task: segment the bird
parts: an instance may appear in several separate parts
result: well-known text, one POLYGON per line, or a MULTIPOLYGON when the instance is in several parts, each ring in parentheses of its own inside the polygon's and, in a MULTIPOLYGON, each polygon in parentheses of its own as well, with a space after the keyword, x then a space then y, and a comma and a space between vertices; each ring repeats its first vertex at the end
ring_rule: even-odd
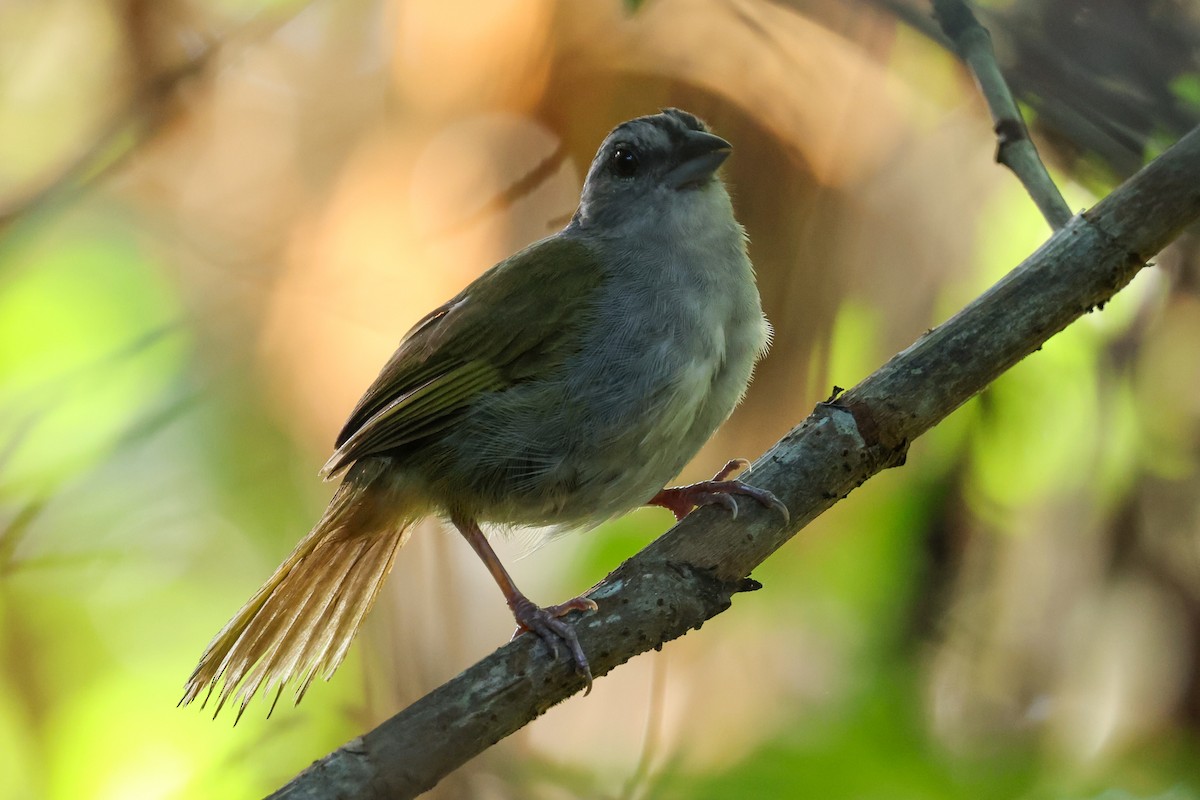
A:
POLYGON ((737 515, 737 496, 788 513, 773 493, 729 477, 749 463, 734 458, 709 481, 665 488, 738 405, 772 337, 747 251, 747 235, 735 218, 729 193, 717 172, 733 148, 692 113, 671 108, 623 122, 607 134, 588 170, 577 209, 564 228, 503 260, 413 326, 349 416, 321 473, 327 480, 342 479, 323 515, 272 575, 211 641, 187 682, 180 706, 218 694, 215 715, 232 699, 240 717, 259 690, 279 696, 292 681, 298 704, 318 675, 328 679, 339 666, 417 520, 431 515, 448 520, 468 542, 496 581, 519 627, 544 639, 555 658, 562 646, 590 692, 592 671, 567 615, 598 610, 586 595, 540 607, 519 590, 490 544, 482 526, 532 526, 556 532, 588 529, 644 504, 668 508, 678 520, 700 505, 719 505, 737 515))

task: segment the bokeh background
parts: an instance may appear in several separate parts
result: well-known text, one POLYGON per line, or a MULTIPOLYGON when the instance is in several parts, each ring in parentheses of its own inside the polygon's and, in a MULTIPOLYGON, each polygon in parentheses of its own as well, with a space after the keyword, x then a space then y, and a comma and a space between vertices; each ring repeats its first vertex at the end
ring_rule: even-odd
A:
MULTIPOLYGON (((378 723, 506 641, 513 625, 497 590, 466 545, 432 521, 418 529, 345 666, 297 707, 254 704, 239 724, 175 704, 203 646, 316 520, 332 489, 315 478, 344 416, 408 327, 494 262, 566 222, 595 146, 616 122, 674 104, 703 116, 736 147, 726 170, 777 338, 744 404, 682 478, 702 479, 734 455, 757 456, 836 385, 850 386, 1013 267, 1049 234, 1013 177, 992 162, 995 144, 981 99, 918 0, 645 0, 108 0, 0 0, 0 796, 7 798, 236 798, 266 795, 314 759, 378 723)), ((431 798, 1162 798, 1200 798, 1200 279, 1192 243, 1183 239, 1101 312, 1082 319, 913 446, 906 467, 876 477, 791 542, 755 574, 766 586, 690 636, 630 663, 445 779, 431 798)), ((1083 209, 1200 119, 1200 10, 1187 0, 1008 0, 979 7, 1071 207, 1083 209)), ((545 604, 580 593, 670 524, 666 511, 642 510, 591 534, 565 537, 532 552, 519 540, 500 549, 524 591, 545 604)))

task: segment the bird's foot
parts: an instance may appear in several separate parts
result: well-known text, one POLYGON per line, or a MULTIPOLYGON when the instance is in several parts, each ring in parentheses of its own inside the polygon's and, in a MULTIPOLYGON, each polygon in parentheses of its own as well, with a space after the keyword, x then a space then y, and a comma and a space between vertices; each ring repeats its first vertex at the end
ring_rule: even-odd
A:
POLYGON ((739 511, 734 495, 747 496, 765 507, 777 509, 787 522, 791 518, 787 508, 771 491, 754 487, 737 480, 728 480, 728 475, 749 467, 749 461, 740 458, 731 460, 710 480, 685 486, 664 489, 649 500, 647 504, 666 508, 674 514, 677 520, 681 520, 696 507, 703 505, 719 505, 729 510, 735 520, 739 511))
POLYGON ((559 643, 564 644, 572 659, 576 672, 586 681, 585 695, 591 692, 593 681, 590 666, 579 642, 574 627, 560 618, 572 611, 597 611, 599 606, 592 600, 583 596, 577 597, 560 604, 543 608, 538 606, 523 596, 519 596, 510 606, 518 626, 513 638, 525 631, 533 632, 546 642, 557 660, 559 653, 559 643))

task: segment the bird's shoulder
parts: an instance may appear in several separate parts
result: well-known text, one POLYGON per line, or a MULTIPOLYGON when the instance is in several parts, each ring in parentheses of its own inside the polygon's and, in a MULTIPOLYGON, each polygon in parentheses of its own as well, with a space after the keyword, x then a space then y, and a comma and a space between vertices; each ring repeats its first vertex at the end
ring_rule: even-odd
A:
POLYGON ((481 392, 498 390, 533 376, 564 359, 578 343, 579 330, 605 274, 592 248, 576 237, 559 234, 530 245, 487 271, 454 297, 419 320, 406 335, 351 414, 336 440, 337 451, 325 468, 330 475, 356 459, 387 449, 443 428, 481 392))

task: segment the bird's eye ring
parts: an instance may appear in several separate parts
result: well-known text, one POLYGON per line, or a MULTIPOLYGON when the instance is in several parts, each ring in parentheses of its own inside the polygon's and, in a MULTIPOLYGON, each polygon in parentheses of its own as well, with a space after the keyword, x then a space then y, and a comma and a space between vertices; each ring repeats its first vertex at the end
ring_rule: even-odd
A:
POLYGON ((639 167, 639 159, 633 148, 627 145, 616 145, 610 157, 610 164, 614 173, 623 178, 630 178, 636 175, 639 167))

